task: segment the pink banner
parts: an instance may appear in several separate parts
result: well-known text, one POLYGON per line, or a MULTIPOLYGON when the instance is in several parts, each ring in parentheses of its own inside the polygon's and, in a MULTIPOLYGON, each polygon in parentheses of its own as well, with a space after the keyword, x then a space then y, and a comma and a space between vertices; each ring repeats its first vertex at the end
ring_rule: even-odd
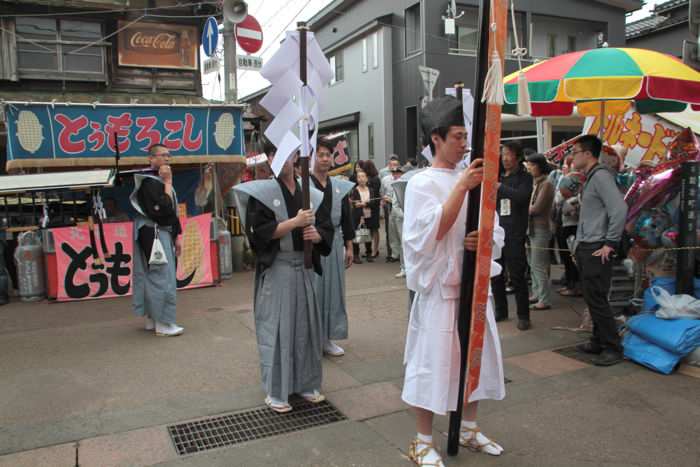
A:
MULTIPOLYGON (((107 252, 102 251, 99 228, 95 226, 94 231, 95 243, 93 248, 88 226, 68 227, 52 229, 56 254, 58 281, 57 301, 65 301, 117 297, 130 295, 133 266, 133 224, 129 222, 104 224, 104 229, 107 252)), ((188 289, 209 286, 214 283, 212 267, 210 233, 211 213, 181 220, 183 232, 181 238, 182 252, 177 262, 177 289, 188 289)))
POLYGON ((133 224, 129 222, 104 224, 104 229, 107 251, 102 251, 99 228, 94 227, 95 245, 91 244, 89 226, 66 227, 52 229, 57 259, 58 287, 57 300, 63 301, 113 297, 131 295, 131 285, 133 245, 133 224))
POLYGON ((177 275, 178 289, 187 289, 208 286, 214 283, 211 262, 210 234, 212 214, 203 214, 192 218, 181 219, 182 231, 182 251, 178 261, 177 275))

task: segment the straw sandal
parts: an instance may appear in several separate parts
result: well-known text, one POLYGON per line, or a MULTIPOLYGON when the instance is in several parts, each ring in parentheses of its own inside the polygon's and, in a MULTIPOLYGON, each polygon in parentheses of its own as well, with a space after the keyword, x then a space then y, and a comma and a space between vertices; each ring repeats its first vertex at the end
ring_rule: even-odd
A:
POLYGON ((279 401, 273 401, 271 397, 268 395, 265 399, 265 404, 272 410, 277 413, 282 414, 292 411, 292 406, 288 403, 283 402, 279 401))
POLYGON ((421 442, 417 439, 413 439, 409 446, 409 454, 408 452, 409 459, 419 466, 424 467, 445 467, 444 463, 432 444, 421 442), (431 450, 435 451, 439 458, 434 462, 428 462, 423 459, 431 452, 431 450), (419 451, 417 451, 418 445, 419 444, 426 446, 419 451))
POLYGON ((320 403, 326 400, 325 396, 319 393, 319 391, 315 390, 313 392, 307 393, 302 393, 301 396, 303 398, 307 401, 316 404, 320 403))
POLYGON ((489 441, 485 443, 479 443, 477 436, 482 431, 478 428, 472 429, 462 427, 460 433, 459 444, 473 452, 482 452, 494 456, 499 456, 503 453, 503 448, 494 442, 485 437, 489 441), (497 454, 493 454, 486 449, 487 447, 491 447, 497 451, 501 451, 497 454))

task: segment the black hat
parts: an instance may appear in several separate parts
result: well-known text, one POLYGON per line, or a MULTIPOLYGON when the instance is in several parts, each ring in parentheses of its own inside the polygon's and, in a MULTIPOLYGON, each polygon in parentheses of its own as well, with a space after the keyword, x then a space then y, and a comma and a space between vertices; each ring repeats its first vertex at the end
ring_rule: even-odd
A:
POLYGON ((427 139, 431 133, 439 128, 448 128, 451 126, 464 126, 464 121, 462 105, 458 99, 451 96, 445 96, 434 100, 429 103, 421 110, 420 119, 421 127, 424 135, 427 139))
POLYGON ((550 172, 551 168, 547 159, 543 154, 539 153, 534 153, 526 156, 526 161, 535 164, 539 165, 541 171, 545 174, 550 172))

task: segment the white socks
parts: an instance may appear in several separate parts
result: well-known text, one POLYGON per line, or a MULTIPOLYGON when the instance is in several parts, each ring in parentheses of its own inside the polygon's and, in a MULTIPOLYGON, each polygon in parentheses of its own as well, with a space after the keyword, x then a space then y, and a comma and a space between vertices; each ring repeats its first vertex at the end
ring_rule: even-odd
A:
MULTIPOLYGON (((429 450, 425 457, 422 458, 422 462, 426 465, 442 465, 442 459, 437 450, 433 448, 429 448, 429 450)), ((416 449, 417 453, 427 447, 432 446, 433 439, 432 435, 425 435, 417 432, 417 441, 418 441, 416 449)))
POLYGON ((461 440, 462 444, 467 444, 471 445, 473 449, 495 456, 499 456, 503 453, 504 449, 499 445, 488 438, 479 431, 476 422, 463 420, 461 424, 461 440))

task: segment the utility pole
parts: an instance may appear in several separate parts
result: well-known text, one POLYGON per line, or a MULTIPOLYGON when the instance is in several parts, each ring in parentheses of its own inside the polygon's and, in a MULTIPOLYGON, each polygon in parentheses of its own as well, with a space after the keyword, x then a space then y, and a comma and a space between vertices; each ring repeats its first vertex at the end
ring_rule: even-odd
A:
POLYGON ((224 44, 224 63, 225 103, 237 103, 237 56, 235 34, 234 35, 235 25, 232 21, 228 21, 224 18, 223 42, 224 44))

